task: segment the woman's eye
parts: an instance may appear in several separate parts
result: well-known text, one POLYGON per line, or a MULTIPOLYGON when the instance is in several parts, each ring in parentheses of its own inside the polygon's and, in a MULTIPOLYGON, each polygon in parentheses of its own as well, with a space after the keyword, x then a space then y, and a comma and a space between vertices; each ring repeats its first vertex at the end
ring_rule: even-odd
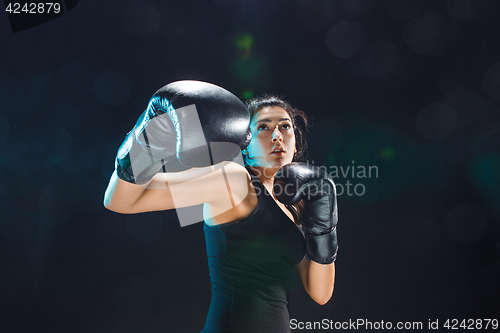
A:
POLYGON ((258 130, 266 130, 268 128, 267 125, 262 124, 262 126, 261 124, 258 128, 258 130))
POLYGON ((284 124, 283 123, 282 128, 286 130, 291 129, 291 125, 289 124, 284 124))

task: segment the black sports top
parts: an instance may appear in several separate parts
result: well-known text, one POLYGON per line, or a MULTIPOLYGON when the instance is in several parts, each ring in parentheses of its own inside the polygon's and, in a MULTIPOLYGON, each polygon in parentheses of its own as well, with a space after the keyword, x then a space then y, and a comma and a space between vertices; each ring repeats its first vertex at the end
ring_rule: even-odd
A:
POLYGON ((290 332, 288 302, 292 275, 295 265, 302 261, 305 251, 304 238, 300 228, 288 218, 267 191, 257 176, 249 170, 258 199, 258 203, 253 212, 246 219, 215 226, 204 225, 209 267, 212 286, 212 299, 203 333, 235 332, 240 333, 279 333, 290 332))

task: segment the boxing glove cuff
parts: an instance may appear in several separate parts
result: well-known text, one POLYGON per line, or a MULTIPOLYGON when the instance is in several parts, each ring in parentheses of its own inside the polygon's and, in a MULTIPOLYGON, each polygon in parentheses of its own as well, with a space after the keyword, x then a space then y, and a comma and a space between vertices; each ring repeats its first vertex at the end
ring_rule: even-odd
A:
POLYGON ((306 251, 306 258, 310 260, 314 261, 320 264, 331 264, 336 260, 338 248, 336 226, 331 231, 321 235, 311 234, 305 233, 306 251))
POLYGON ((134 135, 135 129, 130 131, 118 151, 115 163, 116 172, 119 178, 127 182, 141 185, 149 182, 167 161, 164 159, 155 158, 149 150, 149 147, 143 147, 134 135))

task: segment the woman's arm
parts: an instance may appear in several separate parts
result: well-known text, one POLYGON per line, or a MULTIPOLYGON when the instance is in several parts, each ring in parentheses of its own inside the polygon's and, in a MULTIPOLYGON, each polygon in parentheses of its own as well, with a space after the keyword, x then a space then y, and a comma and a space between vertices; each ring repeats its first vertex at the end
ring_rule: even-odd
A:
POLYGON ((163 210, 192 206, 204 203, 223 205, 228 202, 232 205, 236 205, 246 197, 248 192, 247 177, 247 170, 242 166, 233 162, 223 162, 213 166, 198 168, 193 168, 186 171, 171 173, 158 173, 147 183, 143 185, 132 184, 121 179, 117 176, 115 171, 111 177, 104 199, 104 205, 107 209, 124 214, 131 214, 143 212, 163 210))
POLYGON ((296 266, 304 288, 310 297, 316 302, 321 305, 326 304, 330 299, 333 293, 335 277, 335 263, 327 264, 320 264, 304 258, 301 263, 296 266))
POLYGON ((306 254, 310 260, 304 259, 297 267, 301 279, 306 290, 313 300, 322 305, 327 303, 331 297, 334 289, 335 270, 334 263, 336 259, 338 249, 336 228, 338 220, 335 185, 323 169, 303 163, 292 163, 282 167, 275 178, 274 188, 288 189, 288 191, 280 191, 276 196, 279 201, 291 205, 303 200, 303 207, 300 213, 300 220, 304 233, 306 254))
MULTIPOLYGON (((190 206, 217 200, 222 191, 229 191, 228 178, 222 170, 207 165, 218 164, 240 153, 240 147, 247 139, 249 113, 244 103, 237 97, 228 91, 215 85, 198 81, 184 80, 169 84, 156 91, 151 98, 145 111, 141 114, 132 130, 128 133, 118 151, 115 162, 116 170, 111 179, 105 195, 104 204, 107 208, 122 213, 134 213, 190 206), (209 166, 189 169, 185 172, 170 172, 178 170, 179 163, 183 166, 209 166), (168 174, 156 174, 161 168, 168 174)), ((246 182, 242 189, 247 189, 246 182)))
POLYGON ((104 206, 108 209, 117 213, 128 214, 138 213, 148 211, 165 210, 174 208, 173 200, 166 184, 163 173, 155 175, 151 181, 143 185, 138 185, 124 181, 118 177, 115 169, 112 175, 105 193, 104 200, 104 206), (163 184, 164 189, 160 190, 163 184), (159 190, 153 190, 154 187, 159 190))

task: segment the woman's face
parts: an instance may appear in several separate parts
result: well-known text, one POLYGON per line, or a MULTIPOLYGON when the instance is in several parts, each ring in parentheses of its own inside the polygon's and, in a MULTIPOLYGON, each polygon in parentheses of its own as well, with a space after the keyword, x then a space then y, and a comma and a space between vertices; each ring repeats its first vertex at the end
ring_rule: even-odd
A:
POLYGON ((295 151, 295 137, 291 119, 287 111, 280 107, 273 106, 271 107, 265 107, 258 111, 252 118, 250 122, 250 127, 252 134, 252 138, 247 148, 247 165, 257 167, 273 167, 278 168, 292 162, 295 151))

